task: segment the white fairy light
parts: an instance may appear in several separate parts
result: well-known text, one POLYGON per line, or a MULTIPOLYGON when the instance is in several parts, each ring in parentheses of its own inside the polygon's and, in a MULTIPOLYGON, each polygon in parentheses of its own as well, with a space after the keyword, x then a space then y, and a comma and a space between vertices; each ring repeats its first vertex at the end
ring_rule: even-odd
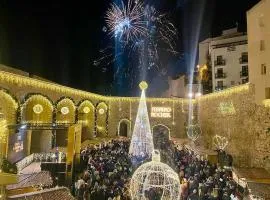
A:
POLYGON ((180 190, 180 183, 178 174, 171 168, 167 165, 161 162, 160 161, 160 154, 156 149, 153 153, 151 162, 148 162, 140 166, 134 173, 131 179, 130 188, 130 195, 133 200, 146 199, 150 199, 149 194, 150 193, 153 195, 154 192, 155 197, 159 196, 161 200, 179 200, 181 191, 180 190))

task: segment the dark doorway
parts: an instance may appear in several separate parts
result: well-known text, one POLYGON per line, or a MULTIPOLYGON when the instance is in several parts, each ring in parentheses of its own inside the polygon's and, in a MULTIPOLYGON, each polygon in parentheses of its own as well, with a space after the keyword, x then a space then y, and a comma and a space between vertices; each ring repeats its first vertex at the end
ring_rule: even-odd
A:
POLYGON ((128 135, 128 125, 126 121, 122 121, 120 124, 120 128, 119 135, 123 137, 127 137, 128 135))
POLYGON ((62 130, 57 130, 56 133, 56 142, 55 140, 56 147, 65 147, 67 146, 68 134, 68 130, 66 129, 60 129, 62 130))
POLYGON ((169 130, 166 126, 162 125, 158 125, 153 127, 153 136, 154 148, 157 149, 161 150, 162 149, 166 148, 167 143, 168 145, 169 139, 169 130))
POLYGON ((31 133, 31 149, 30 153, 33 154, 31 153, 49 152, 52 146, 52 134, 50 130, 32 130, 31 133))

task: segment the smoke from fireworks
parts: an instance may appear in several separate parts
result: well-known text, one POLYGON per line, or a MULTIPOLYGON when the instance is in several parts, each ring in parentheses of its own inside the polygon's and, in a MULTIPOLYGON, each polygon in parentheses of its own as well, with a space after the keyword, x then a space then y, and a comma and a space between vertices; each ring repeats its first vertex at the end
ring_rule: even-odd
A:
MULTIPOLYGON (((114 70, 114 77, 123 76, 129 80, 138 78, 138 69, 141 72, 147 70, 153 70, 158 73, 164 72, 166 65, 161 57, 165 55, 177 55, 178 53, 176 50, 177 31, 173 24, 168 19, 166 14, 160 14, 152 5, 145 5, 138 0, 128 0, 127 5, 122 1, 119 5, 112 3, 106 14, 105 19, 107 26, 103 28, 103 31, 113 38, 112 42, 113 43, 100 51, 101 57, 94 61, 94 65, 104 68, 116 63, 118 59, 124 56, 128 57, 129 64, 128 62, 126 69, 118 69, 122 66, 114 70), (121 47, 116 50, 115 44, 112 44, 117 42, 121 47)), ((137 82, 133 80, 129 84, 135 83, 137 82)))

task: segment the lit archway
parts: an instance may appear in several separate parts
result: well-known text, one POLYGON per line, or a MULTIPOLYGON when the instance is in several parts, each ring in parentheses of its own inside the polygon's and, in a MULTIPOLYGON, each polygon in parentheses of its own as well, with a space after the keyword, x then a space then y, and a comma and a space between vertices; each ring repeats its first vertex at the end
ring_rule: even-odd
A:
POLYGON ((131 121, 127 119, 121 119, 118 124, 118 128, 117 135, 120 136, 127 137, 131 137, 131 121))
POLYGON ((60 98, 56 103, 56 122, 59 123, 75 123, 75 115, 76 107, 73 100, 71 98, 63 97, 65 98, 60 98))
POLYGON ((106 103, 102 102, 96 106, 96 133, 98 137, 102 137, 107 135, 108 133, 107 127, 108 113, 108 107, 106 103))
POLYGON ((169 127, 168 127, 165 125, 161 124, 157 124, 152 127, 153 138, 154 146, 156 149, 160 149, 164 148, 164 144, 165 146, 166 144, 170 139, 170 131, 169 127))
POLYGON ((155 131, 162 131, 166 134, 168 134, 168 139, 171 139, 170 132, 170 128, 167 126, 163 124, 159 124, 152 126, 152 133, 154 134, 155 131))
POLYGON ((11 134, 15 132, 14 131, 15 130, 9 130, 7 129, 7 125, 14 124, 16 124, 17 118, 17 113, 19 106, 17 99, 10 94, 9 94, 7 90, 3 89, 0 89, 0 121, 2 126, 0 126, 0 156, 3 156, 7 157, 8 151, 8 145, 9 137, 8 139, 10 132, 11 134), (11 132, 9 131, 13 131, 13 132, 11 132))
POLYGON ((53 117, 53 111, 54 109, 52 101, 47 97, 43 95, 39 94, 29 94, 25 99, 22 104, 21 107, 21 123, 52 123, 53 117))
POLYGON ((81 140, 82 142, 86 140, 91 139, 93 138, 95 123, 95 108, 91 101, 87 100, 83 100, 78 104, 77 115, 78 123, 81 123, 82 125, 82 136, 81 140))
MULTIPOLYGON (((21 127, 19 128, 17 133, 13 135, 12 141, 16 143, 20 140, 24 141, 23 148, 26 156, 32 153, 48 152, 52 146, 52 130, 43 130, 39 129, 31 130, 28 129, 26 124, 31 124, 37 127, 46 124, 51 124, 53 121, 53 117, 54 107, 52 101, 47 97, 41 94, 28 94, 25 98, 21 106, 21 127), (17 139, 17 137, 21 139, 17 139)), ((19 157, 18 155, 14 157, 19 157)))
MULTIPOLYGON (((75 123, 75 117, 76 107, 74 102, 73 99, 72 99, 68 97, 61 97, 56 103, 56 115, 55 122, 58 124, 67 124, 71 125, 75 123)), ((62 147, 66 147, 67 146, 68 134, 68 130, 66 129, 58 129, 60 130, 56 130, 54 134, 55 135, 54 142, 54 146, 62 147)))

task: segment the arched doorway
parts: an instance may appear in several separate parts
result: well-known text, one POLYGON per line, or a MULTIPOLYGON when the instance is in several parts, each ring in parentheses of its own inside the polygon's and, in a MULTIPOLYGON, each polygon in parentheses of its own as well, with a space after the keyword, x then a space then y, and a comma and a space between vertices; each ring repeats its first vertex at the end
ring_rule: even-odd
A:
POLYGON ((159 124, 152 127, 153 136, 154 148, 157 149, 162 149, 166 148, 166 145, 170 139, 170 129, 166 126, 162 124, 159 124))
MULTIPOLYGON (((38 128, 34 129, 28 129, 26 124, 30 124, 34 127, 41 127, 45 124, 51 124, 53 120, 53 113, 54 109, 52 100, 45 96, 41 94, 30 93, 25 97, 21 106, 21 122, 22 126, 19 128, 18 133, 15 134, 15 137, 24 138, 27 142, 25 146, 23 147, 27 153, 27 155, 34 153, 49 152, 52 147, 52 130, 46 130, 38 128)), ((16 139, 19 140, 21 139, 16 139)))
POLYGON ((162 162, 167 164, 173 168, 174 169, 176 169, 174 163, 174 155, 172 150, 172 146, 170 142, 169 143, 170 137, 170 129, 166 126, 162 124, 159 124, 152 127, 153 138, 154 148, 160 151, 160 155, 161 159, 162 162))
MULTIPOLYGON (((56 124, 60 125, 63 124, 74 124, 75 122, 75 117, 76 107, 73 99, 69 97, 61 97, 60 99, 56 101, 55 105, 56 113, 55 120, 56 124)), ((66 147, 68 143, 68 129, 56 129, 54 133, 55 136, 54 141, 54 147, 66 147)))
POLYGON ((118 136, 126 137, 130 137, 131 135, 131 124, 130 120, 126 119, 121 119, 123 120, 120 120, 118 127, 118 136))

